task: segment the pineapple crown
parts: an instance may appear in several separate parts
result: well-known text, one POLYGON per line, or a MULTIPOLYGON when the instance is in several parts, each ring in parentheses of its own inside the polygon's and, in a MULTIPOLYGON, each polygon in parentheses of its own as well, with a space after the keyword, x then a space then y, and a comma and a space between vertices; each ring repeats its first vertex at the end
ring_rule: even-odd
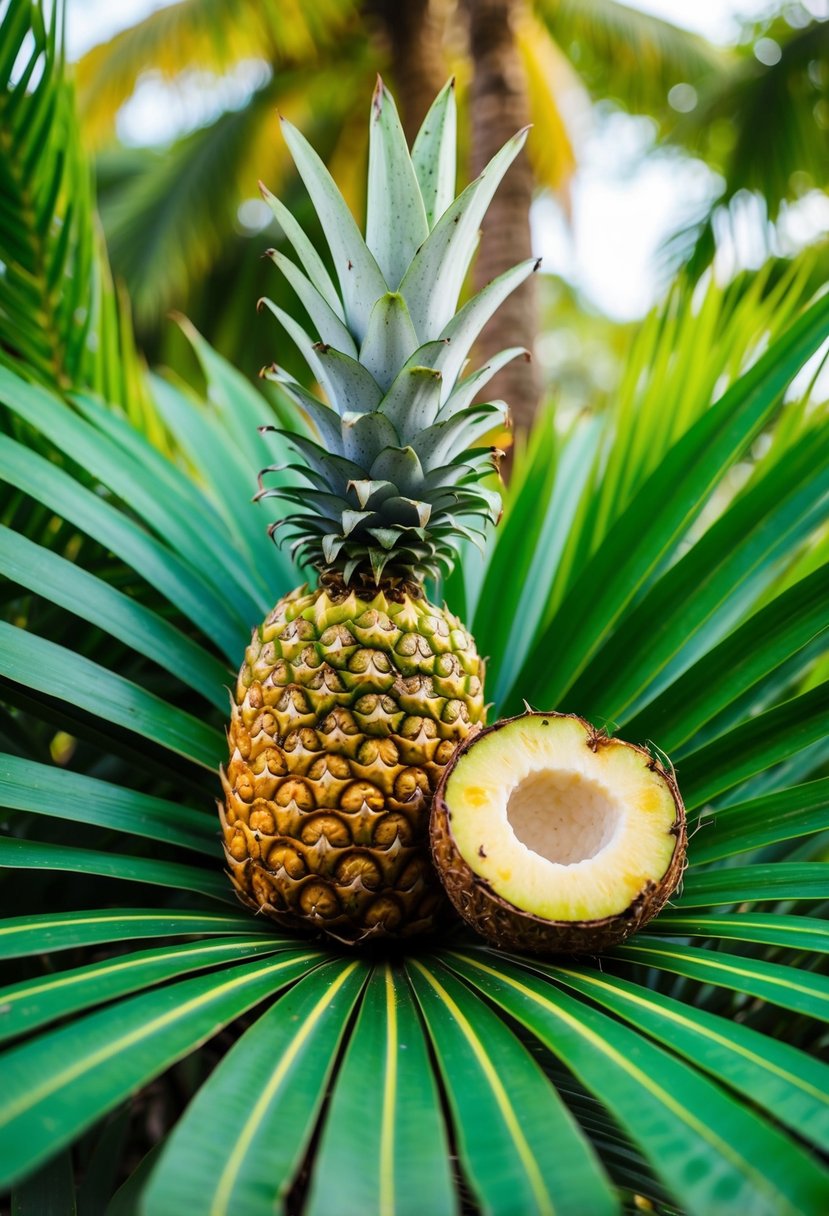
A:
POLYGON ((517 346, 494 356, 486 366, 461 378, 473 342, 501 302, 537 268, 539 261, 527 260, 498 277, 456 312, 457 301, 478 242, 481 221, 500 181, 525 142, 526 129, 515 135, 493 158, 478 178, 455 198, 456 118, 453 80, 446 85, 432 104, 410 154, 392 97, 378 77, 371 110, 366 234, 364 238, 323 162, 296 128, 282 119, 285 140, 315 208, 331 252, 339 289, 294 216, 263 186, 259 186, 303 268, 273 249, 268 253, 293 288, 319 336, 315 341, 295 319, 268 299, 259 302, 273 312, 301 352, 330 402, 326 406, 275 363, 261 373, 278 384, 311 423, 319 440, 271 426, 301 458, 302 464, 271 466, 260 473, 260 497, 279 496, 297 509, 270 528, 293 541, 293 555, 343 579, 419 581, 451 571, 462 537, 479 542, 500 513, 500 495, 482 482, 493 469, 494 448, 475 446, 508 412, 504 401, 472 404, 498 369, 527 351, 517 346), (287 468, 303 474, 305 486, 263 487, 263 475, 287 468))

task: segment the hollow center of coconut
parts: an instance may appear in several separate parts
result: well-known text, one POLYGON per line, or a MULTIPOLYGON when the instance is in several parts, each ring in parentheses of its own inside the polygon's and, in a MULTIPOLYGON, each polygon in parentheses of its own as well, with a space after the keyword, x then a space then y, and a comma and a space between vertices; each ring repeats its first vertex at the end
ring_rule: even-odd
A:
POLYGON ((620 821, 620 809, 607 789, 578 772, 557 770, 546 768, 524 777, 509 795, 507 803, 507 818, 516 837, 529 849, 552 862, 562 865, 569 865, 593 858, 610 842, 620 821))

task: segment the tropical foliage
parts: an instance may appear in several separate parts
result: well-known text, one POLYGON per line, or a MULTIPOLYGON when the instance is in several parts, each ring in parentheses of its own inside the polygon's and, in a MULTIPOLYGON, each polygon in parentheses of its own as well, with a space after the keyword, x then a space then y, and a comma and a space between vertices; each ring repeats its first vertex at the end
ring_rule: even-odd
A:
POLYGON ((672 136, 718 170, 722 187, 694 225, 676 234, 675 249, 697 274, 704 269, 723 236, 741 223, 769 251, 790 252, 791 241, 781 237, 778 222, 793 204, 815 190, 826 191, 829 118, 829 23, 803 4, 794 4, 779 12, 772 10, 750 26, 740 52, 722 73, 709 77, 693 110, 679 118, 672 136), (759 129, 765 131, 762 141, 755 137, 759 129))
MULTIPOLYGON (((0 625, 3 906, 0 947, 9 971, 1 995, 0 1175, 20 1210, 125 1213, 537 1212, 608 1213, 650 1206, 664 1212, 820 1215, 829 1207, 827 1065, 818 1058, 827 1014, 829 734, 829 431, 812 361, 829 334, 829 296, 810 301, 808 264, 777 280, 677 290, 637 333, 619 395, 601 416, 580 418, 564 431, 548 413, 518 455, 504 520, 482 557, 471 551, 443 591, 489 654, 493 715, 531 704, 571 710, 671 754, 693 826, 688 874, 675 904, 634 941, 600 960, 547 962, 498 954, 463 933, 398 954, 354 954, 275 931, 237 908, 222 869, 214 810, 229 685, 252 628, 298 574, 266 537, 267 509, 250 501, 254 470, 281 457, 257 428, 274 420, 274 408, 187 326, 206 386, 204 396, 172 377, 142 378, 153 424, 104 391, 105 343, 57 375, 27 352, 29 313, 3 312, 0 459, 5 620, 0 625)), ((30 105, 59 116, 60 72, 35 68, 22 86, 28 54, 47 67, 57 42, 24 0, 1 9, 0 46, 20 29, 1 173, 11 175, 30 105)), ((33 298, 42 298, 66 225, 43 224, 42 257, 28 269, 33 298)), ((1 261, 8 267, 30 213, 12 202, 3 212, 1 261)), ((36 157, 14 172, 26 188, 36 157)))
POLYGON ((81 144, 71 88, 65 79, 63 43, 57 6, 48 17, 36 5, 10 4, 4 16, 0 72, 0 170, 3 200, 0 216, 3 268, 0 278, 0 357, 50 385, 87 387, 126 406, 129 415, 138 419, 149 401, 134 349, 128 306, 114 288, 94 207, 94 184, 81 144))
MULTIPOLYGON (((183 0, 153 13, 86 53, 77 68, 83 124, 91 144, 107 147, 120 108, 129 100, 142 73, 156 73, 168 86, 192 80, 194 67, 214 82, 256 61, 262 73, 257 87, 160 153, 136 148, 105 150, 102 159, 102 208, 116 267, 126 280, 143 326, 153 325, 164 309, 185 299, 201 324, 231 342, 211 303, 216 298, 204 282, 227 282, 227 266, 237 282, 239 259, 249 257, 255 268, 260 242, 239 229, 238 207, 255 195, 255 172, 280 193, 290 189, 289 160, 273 136, 272 115, 277 107, 310 134, 349 201, 359 209, 363 204, 364 99, 379 69, 395 83, 395 67, 376 12, 384 5, 330 2, 313 6, 313 17, 301 6, 221 5, 209 0, 183 0)), ((589 94, 617 99, 629 108, 654 114, 665 130, 670 125, 669 88, 681 81, 701 82, 721 69, 722 55, 702 38, 612 0, 594 0, 589 4, 540 0, 535 6, 513 4, 517 51, 526 80, 529 118, 536 126, 527 148, 537 184, 566 193, 575 163, 576 118, 589 104, 589 94), (647 71, 631 70, 645 62, 647 71)), ((432 73, 437 74, 428 100, 453 71, 463 92, 468 87, 469 66, 452 47, 464 44, 466 13, 462 3, 433 4, 453 30, 432 73)), ((426 110, 406 120, 407 93, 397 88, 405 123, 416 131, 426 110)), ((483 165, 497 144, 478 158, 483 165)))

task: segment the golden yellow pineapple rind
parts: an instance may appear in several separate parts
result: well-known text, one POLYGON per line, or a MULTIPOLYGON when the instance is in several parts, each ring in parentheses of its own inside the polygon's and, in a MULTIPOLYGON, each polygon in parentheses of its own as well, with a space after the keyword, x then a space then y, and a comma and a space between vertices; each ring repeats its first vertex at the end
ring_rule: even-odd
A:
POLYGON ((446 913, 447 903, 428 858, 428 821, 432 795, 456 745, 484 720, 483 664, 469 635, 452 613, 404 593, 398 600, 382 592, 370 598, 301 589, 280 601, 252 638, 239 674, 229 729, 230 760, 222 775, 227 806, 220 809, 228 868, 241 900, 290 928, 320 929, 346 942, 430 933, 446 913))

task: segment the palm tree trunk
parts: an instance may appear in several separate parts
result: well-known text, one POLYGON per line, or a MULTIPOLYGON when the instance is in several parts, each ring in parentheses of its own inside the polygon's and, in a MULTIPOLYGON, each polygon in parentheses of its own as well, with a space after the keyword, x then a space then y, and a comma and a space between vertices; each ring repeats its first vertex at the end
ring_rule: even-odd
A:
POLYGON ((411 146, 433 99, 447 80, 448 74, 443 47, 443 37, 447 16, 446 5, 440 0, 369 0, 366 7, 378 17, 389 48, 392 82, 405 134, 411 146))
MULTIPOLYGON (((476 176, 500 147, 530 120, 525 74, 514 39, 514 28, 524 0, 464 0, 469 20, 469 39, 474 68, 471 111, 472 117, 471 169, 476 176)), ((481 247, 475 266, 475 284, 478 289, 515 263, 532 256, 529 217, 534 181, 526 150, 522 152, 508 172, 489 209, 484 225, 481 247)), ((477 353, 485 358, 508 346, 522 345, 532 351, 538 325, 537 276, 533 276, 502 305, 482 334, 477 353)), ((502 398, 509 403, 515 429, 527 429, 532 424, 541 391, 534 363, 518 359, 501 371, 486 389, 488 399, 502 398)))

